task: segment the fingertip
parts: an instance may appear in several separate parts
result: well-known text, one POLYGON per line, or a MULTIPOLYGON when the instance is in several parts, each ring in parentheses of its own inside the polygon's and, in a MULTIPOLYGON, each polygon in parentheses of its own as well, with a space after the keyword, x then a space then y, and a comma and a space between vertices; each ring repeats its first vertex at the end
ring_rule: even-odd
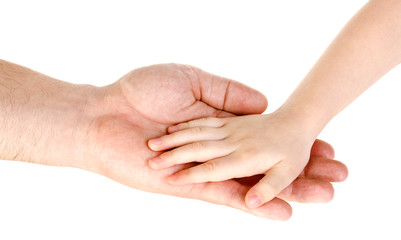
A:
POLYGON ((318 179, 331 182, 340 182, 345 180, 348 176, 348 170, 347 166, 343 163, 339 161, 325 158, 326 157, 312 157, 309 162, 305 170, 304 174, 307 178, 311 178, 318 179))
POLYGON ((186 184, 182 181, 184 180, 181 176, 180 178, 180 173, 178 172, 179 173, 174 173, 174 174, 167 177, 166 180, 169 184, 174 185, 181 185, 186 184))
POLYGON ((261 204, 265 204, 273 199, 286 187, 295 179, 297 175, 293 177, 293 173, 288 170, 286 163, 280 162, 270 169, 261 180, 252 187, 251 188, 246 195, 246 202, 249 207, 255 207, 254 203, 256 198, 253 196, 259 196, 261 204))
POLYGON ((161 164, 163 161, 163 159, 162 158, 158 156, 148 160, 148 164, 151 168, 155 170, 159 170, 163 168, 161 164))
POLYGON ((316 140, 312 146, 311 151, 311 156, 317 156, 324 157, 330 159, 334 159, 335 157, 335 151, 333 147, 328 143, 324 141, 317 139, 316 140))
POLYGON ((227 89, 225 106, 224 110, 235 113, 240 114, 260 114, 264 112, 268 106, 268 102, 266 97, 260 92, 241 83, 231 80, 229 87, 227 89))
POLYGON ((162 150, 161 146, 162 144, 162 140, 160 138, 156 138, 154 139, 150 139, 148 142, 148 146, 151 150, 155 151, 159 151, 162 150))
POLYGON ((305 203, 327 203, 333 200, 334 196, 334 191, 335 193, 334 187, 331 183, 323 181, 315 180, 315 182, 313 185, 306 182, 304 186, 300 186, 298 190, 298 197, 297 201, 305 203))
POLYGON ((254 209, 260 207, 262 204, 261 198, 256 194, 252 193, 254 194, 247 194, 246 197, 246 204, 249 208, 254 209))
POLYGON ((256 216, 271 220, 284 221, 285 221, 291 218, 293 211, 292 212, 292 207, 285 201, 281 199, 277 198, 273 198, 272 200, 267 203, 266 203, 255 209, 251 209, 251 213, 256 216))
POLYGON ((299 178, 291 183, 291 185, 279 193, 278 197, 287 201, 290 201, 302 203, 326 203, 331 201, 334 197, 334 193, 335 193, 333 185, 329 182, 322 180, 303 178, 299 178))
POLYGON ((269 103, 267 97, 261 93, 259 91, 259 95, 258 93, 260 99, 259 101, 261 102, 260 107, 260 113, 261 113, 265 112, 267 108, 269 103))
POLYGON ((152 161, 152 159, 149 159, 147 162, 149 167, 155 170, 156 170, 156 167, 152 161))
POLYGON ((289 206, 288 210, 287 210, 286 214, 284 214, 280 217, 276 220, 285 221, 286 221, 290 219, 292 215, 292 207, 289 206))
POLYGON ((173 175, 166 177, 166 180, 169 184, 174 185, 175 185, 175 179, 174 175, 173 175))
POLYGON ((325 195, 322 194, 322 203, 327 203, 333 200, 334 196, 335 190, 333 185, 329 183, 327 187, 328 188, 325 195))
POLYGON ((272 195, 266 191, 262 193, 260 189, 258 189, 258 184, 257 184, 249 190, 245 197, 245 201, 247 206, 252 209, 258 208, 259 207, 273 199, 274 199, 275 196, 272 195))
POLYGON ((178 125, 175 125, 168 127, 167 132, 170 134, 175 132, 179 130, 179 126, 178 125))
POLYGON ((337 170, 338 169, 336 173, 337 173, 334 180, 337 182, 341 182, 346 180, 348 176, 349 172, 347 166, 343 163, 339 161, 337 161, 335 162, 339 165, 338 166, 337 170))
MULTIPOLYGON (((285 210, 281 211, 281 213, 279 214, 272 215, 271 219, 273 220, 282 221, 287 221, 292 217, 293 211, 292 207, 287 203, 285 202, 286 203, 285 210)), ((269 202, 276 200, 274 199, 269 202)))

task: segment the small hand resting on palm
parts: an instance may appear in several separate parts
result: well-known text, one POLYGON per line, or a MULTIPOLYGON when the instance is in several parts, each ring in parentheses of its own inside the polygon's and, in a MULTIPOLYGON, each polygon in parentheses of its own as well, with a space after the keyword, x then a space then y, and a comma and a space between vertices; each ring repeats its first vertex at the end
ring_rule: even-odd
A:
POLYGON ((384 75, 401 62, 401 20, 401 1, 380 1, 370 0, 349 22, 339 34, 292 94, 279 110, 269 115, 242 116, 223 119, 209 118, 182 123, 169 128, 169 135, 149 141, 149 148, 158 151, 173 149, 149 160, 149 165, 156 170, 177 164, 196 161, 204 163, 169 176, 168 181, 172 184, 183 184, 222 180, 259 174, 266 175, 246 193, 246 202, 248 207, 255 208, 270 200, 295 179, 307 163, 313 142, 329 121, 384 75))
POLYGON ((223 118, 204 118, 174 125, 167 129, 170 134, 149 141, 149 147, 155 151, 171 150, 149 160, 149 165, 154 169, 163 169, 178 164, 193 162, 203 163, 178 172, 166 178, 169 183, 178 185, 214 181, 221 181, 229 179, 265 174, 265 177, 249 190, 246 196, 247 207, 255 208, 271 200, 293 181, 297 178, 307 163, 310 156, 310 150, 315 139, 308 139, 304 137, 303 130, 299 128, 296 122, 278 112, 266 115, 253 115, 223 118))

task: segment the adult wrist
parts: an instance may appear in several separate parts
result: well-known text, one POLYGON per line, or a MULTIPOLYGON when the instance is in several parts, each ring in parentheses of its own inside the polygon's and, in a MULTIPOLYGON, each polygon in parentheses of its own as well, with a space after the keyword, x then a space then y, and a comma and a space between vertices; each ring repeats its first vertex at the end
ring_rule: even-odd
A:
POLYGON ((99 88, 88 85, 76 85, 60 81, 17 65, 5 62, 0 62, 1 66, 0 73, 0 101, 1 105, 0 114, 0 159, 23 161, 50 165, 80 167, 82 165, 83 153, 81 149, 83 143, 91 121, 96 113, 94 107, 99 98, 99 88))

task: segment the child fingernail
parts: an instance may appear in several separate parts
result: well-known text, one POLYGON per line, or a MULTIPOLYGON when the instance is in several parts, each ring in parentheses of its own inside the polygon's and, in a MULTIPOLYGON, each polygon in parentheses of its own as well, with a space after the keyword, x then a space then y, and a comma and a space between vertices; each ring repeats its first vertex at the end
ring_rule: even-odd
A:
POLYGON ((173 184, 177 181, 178 177, 177 175, 172 175, 168 177, 167 176, 167 181, 171 184, 173 184))
POLYGON ((163 159, 159 157, 157 157, 150 159, 149 162, 150 167, 154 169, 157 169, 159 165, 163 160, 163 159))
POLYGON ((259 207, 262 203, 260 199, 257 195, 251 195, 248 199, 248 206, 251 208, 255 208, 259 207))
POLYGON ((179 129, 178 125, 173 125, 175 126, 171 126, 168 128, 168 132, 171 132, 169 133, 174 132, 178 130, 179 130, 179 129))
POLYGON ((152 149, 153 146, 158 146, 162 144, 162 140, 159 138, 155 138, 157 139, 153 139, 149 140, 149 145, 152 149))
POLYGON ((152 144, 156 145, 160 145, 162 142, 163 141, 159 138, 154 138, 156 139, 152 139, 150 140, 152 144))
POLYGON ((162 162, 163 160, 163 159, 159 157, 154 157, 156 158, 151 159, 152 162, 157 164, 162 162))

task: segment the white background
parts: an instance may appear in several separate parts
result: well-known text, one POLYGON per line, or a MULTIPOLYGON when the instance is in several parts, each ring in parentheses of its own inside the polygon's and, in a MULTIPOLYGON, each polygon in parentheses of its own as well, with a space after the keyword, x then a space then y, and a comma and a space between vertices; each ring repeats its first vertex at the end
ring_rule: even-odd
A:
MULTIPOLYGON (((400 176, 400 136, 401 68, 396 68, 333 120, 319 136, 334 145, 337 158, 348 165, 350 173, 347 182, 335 184, 336 192, 335 199, 327 204, 293 204, 294 212, 292 219, 286 222, 276 222, 262 219, 225 207, 197 201, 145 193, 123 186, 104 177, 77 169, 49 167, 16 162, 0 161, 0 239, 263 239, 343 239, 349 236, 363 238, 400 239, 400 176)), ((269 98, 269 113, 277 108, 292 91, 345 23, 367 1, 359 0, 324 1, 320 0, 249 1, 10 1, 0 1, 0 58, 23 65, 56 78, 72 82, 105 85, 113 82, 131 69, 155 63, 175 62, 194 65, 207 71, 240 81, 261 91, 269 98)))

